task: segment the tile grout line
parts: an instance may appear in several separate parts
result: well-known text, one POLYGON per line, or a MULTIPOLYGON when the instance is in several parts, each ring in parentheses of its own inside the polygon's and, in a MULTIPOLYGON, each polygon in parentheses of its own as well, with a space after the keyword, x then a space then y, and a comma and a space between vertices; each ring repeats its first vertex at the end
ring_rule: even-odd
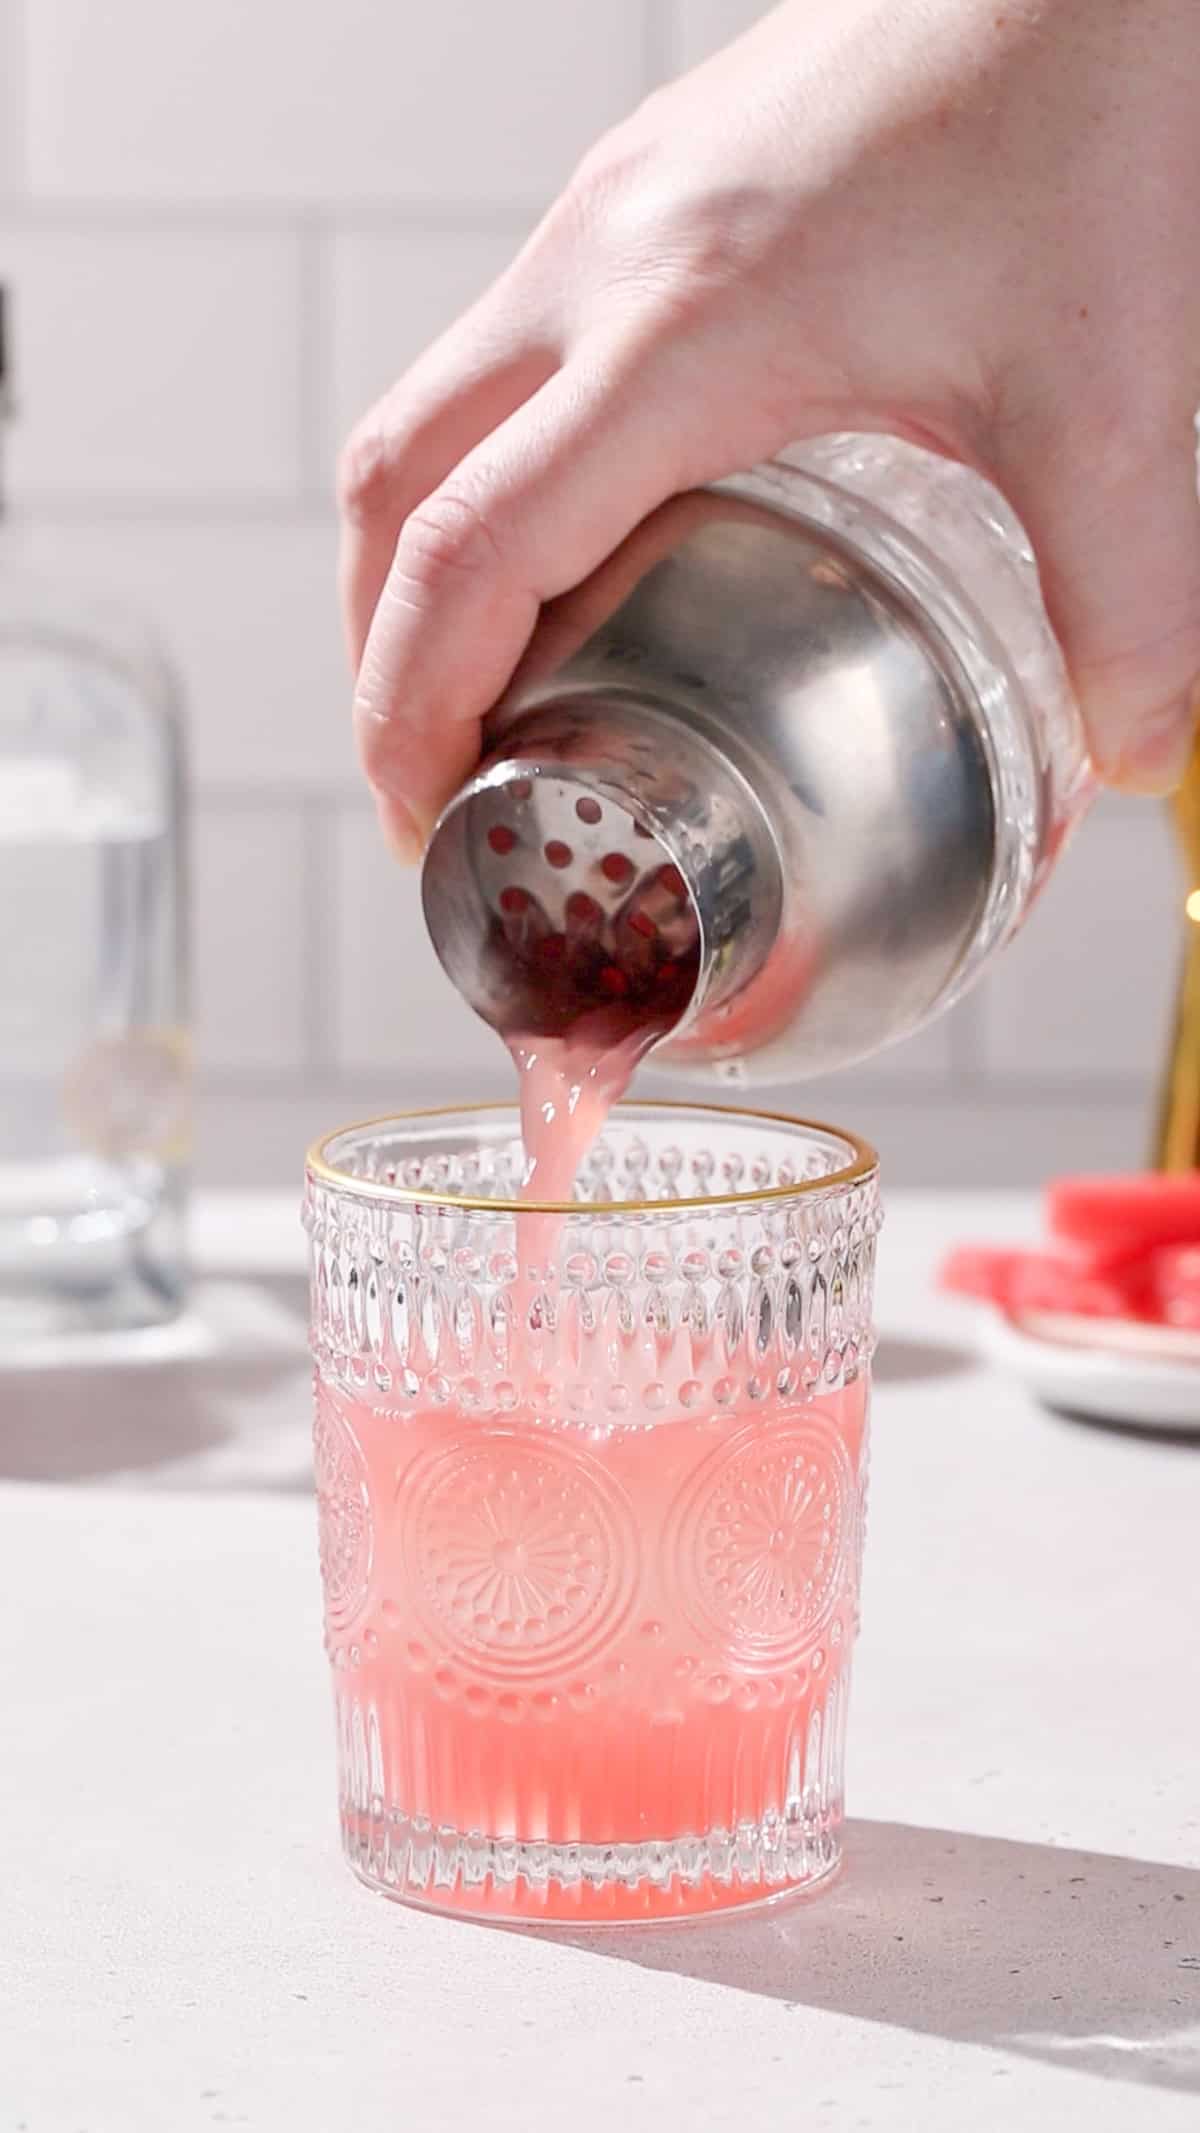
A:
POLYGON ((301 1018, 304 1074, 328 1078, 333 1072, 327 1039, 334 992, 332 972, 334 942, 331 851, 328 834, 336 822, 337 806, 310 793, 300 798, 303 878, 297 904, 303 947, 301 1018))
POLYGON ((294 494, 277 497, 220 493, 207 497, 176 491, 157 496, 144 493, 124 496, 103 492, 53 493, 26 488, 20 495, 12 518, 15 526, 31 531, 66 531, 92 527, 185 529, 211 527, 268 526, 272 528, 333 527, 335 516, 331 495, 294 494))
POLYGON ((297 251, 298 365, 299 369, 298 444, 301 499, 307 507, 329 510, 331 487, 326 459, 328 420, 331 401, 330 372, 332 321, 329 315, 326 250, 328 242, 318 225, 309 217, 296 224, 294 235, 297 251))
POLYGON ((648 93, 668 80, 676 72, 674 26, 674 0, 643 0, 642 51, 643 93, 648 93))
MULTIPOLYGON (((499 203, 482 199, 442 203, 394 198, 330 200, 221 199, 209 202, 189 196, 163 201, 88 197, 35 198, 28 190, 28 175, 23 163, 18 170, 23 190, 0 195, 0 231, 51 236, 81 234, 100 236, 212 236, 278 239, 306 226, 321 240, 337 234, 431 236, 500 232, 522 237, 548 206, 547 196, 515 198, 499 203)), ((23 144, 25 129, 21 121, 15 129, 23 144)))
MULTIPOLYGON (((916 1087, 895 1080, 853 1090, 854 1107, 876 1106, 933 1121, 939 1109, 948 1103, 950 1114, 957 1117, 1006 1112, 1021 1108, 1031 1097, 1039 1104, 1100 1112, 1144 1099, 1143 1083, 1135 1079, 1077 1088, 998 1089, 992 1082, 983 1095, 959 1096, 934 1083, 916 1087)), ((205 1086, 249 1098, 268 1099, 279 1091, 304 1094, 342 1089, 371 1092, 395 1077, 386 1067, 362 1063, 340 1068, 324 1046, 325 1027, 321 1028, 323 1057, 314 1063, 304 1063, 284 1069, 214 1068, 204 1075, 205 1086)), ((439 1073, 436 1062, 408 1066, 410 1077, 439 1073)), ((770 1088, 759 1091, 764 1108, 770 1108, 770 1088)), ((713 1087, 712 1101, 721 1101, 721 1088, 713 1087)), ((693 1101, 699 1096, 694 1082, 690 1086, 693 1101)), ((483 1070, 473 1068, 465 1082, 483 1070)), ((495 1074, 504 1078, 498 1062, 495 1074)), ((802 1100, 792 1106, 803 1110, 802 1100)))
POLYGON ((235 784, 222 777, 209 778, 200 773, 192 777, 192 794, 196 805, 207 811, 235 814, 280 810, 290 812, 301 810, 310 802, 336 814, 347 810, 360 813, 365 822, 370 816, 370 802, 355 784, 350 772, 342 772, 337 780, 314 775, 285 785, 251 777, 235 784))
POLYGON ((16 198, 22 201, 28 197, 31 189, 30 140, 28 117, 29 71, 28 8, 31 0, 10 0, 6 36, 2 41, 10 78, 9 95, 4 99, 3 120, 10 128, 9 171, 16 198))
POLYGON ((955 1012, 948 1031, 949 1053, 949 1080, 953 1089, 968 1095, 978 1095, 984 1092, 990 1083, 985 1064, 982 1018, 978 993, 974 993, 961 1003, 955 1012))

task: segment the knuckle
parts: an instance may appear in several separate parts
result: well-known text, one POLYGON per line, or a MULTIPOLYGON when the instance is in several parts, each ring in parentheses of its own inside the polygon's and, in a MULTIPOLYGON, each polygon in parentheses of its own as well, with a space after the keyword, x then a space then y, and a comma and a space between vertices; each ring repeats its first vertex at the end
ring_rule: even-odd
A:
POLYGON ((369 786, 375 791, 401 795, 412 771, 415 735, 413 726, 397 698, 395 677, 382 662, 366 666, 359 677, 352 702, 352 729, 358 762, 369 786))
POLYGON ((703 324, 729 292, 768 267, 779 239, 779 209, 762 186, 732 181, 711 157, 681 156, 664 134, 652 100, 589 147, 538 234, 537 243, 558 257, 574 255, 583 265, 577 278, 577 309, 607 314, 615 296, 623 296, 676 331, 703 324))
POLYGON ((722 184, 698 182, 693 175, 659 169, 652 185, 622 190, 611 199, 605 216, 603 240, 609 267, 608 284, 626 288, 668 326, 679 331, 704 324, 727 309, 731 295, 762 281, 769 259, 771 234, 759 200, 751 191, 722 184))
POLYGON ((392 490, 393 462, 388 439, 376 414, 371 414, 358 424, 342 448, 337 465, 337 496, 342 515, 350 524, 362 526, 377 520, 387 508, 392 490))
POLYGON ((397 552, 397 569, 407 581, 435 591, 449 581, 476 576, 496 565, 500 546, 485 506, 462 488, 449 485, 436 492, 414 509, 403 525, 397 552))
POLYGON ((637 193, 646 168, 648 150, 645 132, 636 117, 601 135, 585 152, 577 164, 567 188, 566 199, 589 218, 607 212, 615 197, 637 193))
POLYGON ((769 221, 761 196, 752 188, 723 183, 681 195, 669 232, 672 250, 682 275, 690 282, 705 286, 721 286, 741 278, 755 263, 763 248, 761 227, 769 221))

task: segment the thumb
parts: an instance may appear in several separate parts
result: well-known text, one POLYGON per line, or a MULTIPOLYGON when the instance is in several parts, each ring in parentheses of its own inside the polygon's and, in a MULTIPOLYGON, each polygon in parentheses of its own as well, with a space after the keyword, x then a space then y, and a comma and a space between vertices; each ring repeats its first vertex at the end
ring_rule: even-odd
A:
POLYGON ((1038 562, 1048 613, 1062 646, 1080 703, 1094 764, 1103 780, 1129 790, 1160 794, 1174 788, 1186 768, 1200 706, 1200 526, 1194 435, 1191 420, 1142 456, 1123 451, 1118 465, 1096 460, 1086 449, 1003 470, 1000 481, 1030 536, 1038 562))

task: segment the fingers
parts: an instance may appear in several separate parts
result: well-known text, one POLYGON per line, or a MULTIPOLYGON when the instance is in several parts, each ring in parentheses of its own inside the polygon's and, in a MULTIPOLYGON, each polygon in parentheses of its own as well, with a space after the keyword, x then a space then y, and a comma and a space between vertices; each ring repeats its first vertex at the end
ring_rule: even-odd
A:
POLYGON ((705 464, 707 421, 699 403, 661 361, 585 349, 480 445, 407 517, 371 627, 359 674, 354 714, 361 754, 394 846, 412 852, 479 755, 481 719, 508 683, 544 602, 576 584, 607 557, 642 518, 669 495, 719 471, 705 464))
POLYGON ((527 301, 507 295, 507 276, 424 355, 355 428, 341 456, 338 492, 342 515, 340 582, 343 621, 351 665, 357 671, 378 599, 388 574, 400 529, 408 512, 438 485, 451 468, 482 438, 543 384, 557 366, 558 353, 527 301))
POLYGON ((1039 562, 1048 608, 1076 686, 1096 767, 1107 781, 1133 791, 1161 793, 1174 789, 1187 765, 1200 707, 1200 525, 1194 441, 1190 422, 1180 423, 1177 432, 1140 458, 1125 452, 1119 478, 1077 450, 1066 479, 1058 466, 1019 470, 1003 483, 1028 530, 1039 562))

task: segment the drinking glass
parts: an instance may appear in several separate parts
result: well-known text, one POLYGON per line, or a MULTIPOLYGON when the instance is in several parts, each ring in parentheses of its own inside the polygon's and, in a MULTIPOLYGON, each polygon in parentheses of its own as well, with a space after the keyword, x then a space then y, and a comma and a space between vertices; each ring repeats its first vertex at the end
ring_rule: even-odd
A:
POLYGON ((863 1544, 873 1265, 879 1218, 876 1157, 856 1136, 786 1117, 711 1106, 635 1102, 617 1108, 582 1167, 570 1205, 522 1202, 525 1156, 515 1109, 495 1106, 386 1119, 337 1131, 309 1154, 306 1201, 316 1373, 315 1458, 326 1633, 335 1697, 343 1841, 352 1867, 371 1887, 413 1902, 486 1917, 586 1922, 655 1919, 754 1903, 825 1882, 839 1865, 846 1716, 863 1544))

